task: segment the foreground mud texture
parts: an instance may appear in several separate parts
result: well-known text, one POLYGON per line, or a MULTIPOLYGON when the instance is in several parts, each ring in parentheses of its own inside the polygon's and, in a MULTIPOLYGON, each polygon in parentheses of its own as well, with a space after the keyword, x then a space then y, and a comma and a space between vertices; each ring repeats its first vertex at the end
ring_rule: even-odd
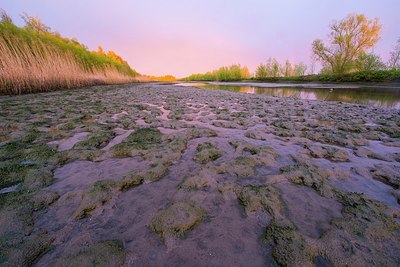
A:
POLYGON ((133 85, 96 87, 42 94, 0 97, 0 266, 11 266, 311 266, 400 266, 400 111, 334 102, 323 102, 236 93, 159 84, 135 84, 133 85))

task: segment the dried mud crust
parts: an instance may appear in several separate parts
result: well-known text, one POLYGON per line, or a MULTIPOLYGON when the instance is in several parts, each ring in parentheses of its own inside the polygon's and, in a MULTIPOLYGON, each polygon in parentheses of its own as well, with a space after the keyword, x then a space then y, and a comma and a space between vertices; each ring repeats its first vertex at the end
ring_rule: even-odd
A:
POLYGON ((400 215, 399 178, 400 116, 399 111, 333 102, 323 102, 216 91, 156 84, 137 84, 86 88, 77 90, 0 98, 0 265, 11 266, 22 265, 99 266, 192 265, 224 266, 238 264, 297 266, 345 266, 396 266, 400 264, 399 219, 400 215))

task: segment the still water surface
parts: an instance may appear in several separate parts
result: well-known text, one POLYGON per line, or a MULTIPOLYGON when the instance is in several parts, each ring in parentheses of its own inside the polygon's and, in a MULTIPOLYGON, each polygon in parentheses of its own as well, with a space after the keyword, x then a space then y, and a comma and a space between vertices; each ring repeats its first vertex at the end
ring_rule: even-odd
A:
POLYGON ((336 101, 360 104, 395 109, 400 109, 400 84, 371 85, 345 84, 327 84, 309 83, 305 84, 275 83, 239 83, 217 82, 211 82, 209 83, 180 83, 179 86, 194 86, 200 88, 223 90, 255 94, 260 94, 281 97, 290 97, 303 99, 327 101, 336 101))

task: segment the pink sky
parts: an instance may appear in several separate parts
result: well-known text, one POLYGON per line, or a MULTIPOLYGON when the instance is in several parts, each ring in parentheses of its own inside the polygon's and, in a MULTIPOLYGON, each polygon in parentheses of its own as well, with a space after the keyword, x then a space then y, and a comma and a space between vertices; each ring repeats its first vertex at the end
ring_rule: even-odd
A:
POLYGON ((94 51, 101 44, 104 49, 115 51, 128 61, 131 67, 144 74, 157 75, 171 74, 181 78, 194 73, 205 72, 226 65, 237 63, 248 66, 252 72, 260 62, 264 62, 270 57, 274 57, 281 61, 288 59, 294 62, 303 62, 310 65, 311 44, 314 39, 325 37, 329 31, 328 27, 331 22, 345 17, 348 13, 363 13, 370 18, 379 17, 384 26, 381 41, 373 51, 387 61, 390 52, 400 34, 398 9, 400 10, 400 0, 301 0, 284 0, 280 1, 256 0, 243 1, 239 0, 204 0, 200 1, 184 0, 119 0, 115 1, 95 0, 70 0, 66 1, 42 0, 2 0, 0 7, 5 9, 18 25, 23 25, 18 15, 26 12, 30 15, 39 16, 46 25, 68 37, 74 37, 94 51))

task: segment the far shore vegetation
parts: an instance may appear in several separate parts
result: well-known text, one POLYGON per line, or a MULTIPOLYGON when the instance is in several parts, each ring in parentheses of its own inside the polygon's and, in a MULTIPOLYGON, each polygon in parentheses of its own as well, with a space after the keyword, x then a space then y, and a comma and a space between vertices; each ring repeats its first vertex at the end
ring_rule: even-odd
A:
POLYGON ((5 11, 1 9, 0 34, 0 94, 17 94, 50 91, 60 89, 67 89, 100 84, 116 84, 136 81, 139 74, 128 65, 122 58, 112 51, 105 52, 101 47, 96 51, 89 51, 89 49, 74 38, 70 39, 62 36, 57 32, 53 31, 36 17, 26 15, 22 16, 26 24, 21 28, 13 24, 12 20, 5 11))
POLYGON ((156 76, 144 75, 141 77, 141 81, 147 82, 148 81, 153 82, 151 81, 162 82, 176 82, 177 80, 178 79, 174 76, 172 75, 156 76))
POLYGON ((248 68, 238 64, 201 74, 194 74, 182 79, 186 81, 227 81, 254 80, 274 82, 282 81, 305 82, 310 82, 314 81, 323 82, 378 82, 393 81, 400 82, 400 37, 390 54, 390 58, 388 62, 383 62, 381 57, 369 51, 375 46, 379 40, 381 33, 382 26, 377 18, 370 20, 362 14, 350 14, 345 19, 333 23, 330 27, 330 31, 328 42, 318 39, 312 43, 313 61, 310 67, 303 63, 294 63, 287 60, 283 63, 274 58, 270 58, 264 63, 259 64, 254 73, 250 74, 248 68), (321 62, 322 68, 318 74, 315 74, 315 62, 321 62))

